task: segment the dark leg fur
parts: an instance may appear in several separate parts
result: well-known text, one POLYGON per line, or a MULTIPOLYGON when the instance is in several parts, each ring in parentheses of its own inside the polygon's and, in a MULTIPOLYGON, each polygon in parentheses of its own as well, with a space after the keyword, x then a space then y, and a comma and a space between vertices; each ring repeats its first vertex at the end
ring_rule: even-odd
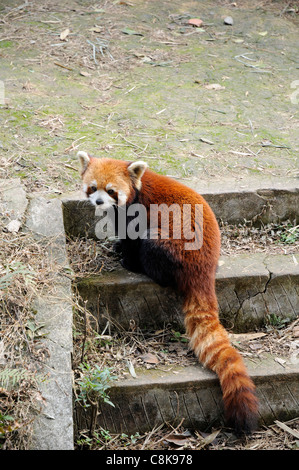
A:
POLYGON ((175 264, 175 262, 170 254, 160 245, 154 240, 146 239, 142 241, 140 248, 140 260, 143 270, 143 272, 160 285, 164 287, 170 286, 175 288, 176 282, 174 275, 178 268, 175 264))
POLYGON ((121 240, 121 249, 118 248, 123 257, 121 261, 122 266, 128 270, 134 272, 139 273, 143 272, 142 266, 140 262, 139 256, 140 244, 140 240, 133 241, 128 239, 124 240, 121 240))
POLYGON ((143 273, 155 281, 155 282, 164 287, 170 286, 175 287, 176 283, 174 276, 174 272, 179 268, 171 256, 163 247, 158 244, 156 240, 144 239, 140 239, 133 241, 128 239, 126 240, 121 240, 121 251, 123 258, 121 261, 122 266, 130 271, 143 273))
POLYGON ((122 242, 123 241, 119 240, 115 242, 113 246, 113 251, 116 253, 121 254, 122 252, 122 242))

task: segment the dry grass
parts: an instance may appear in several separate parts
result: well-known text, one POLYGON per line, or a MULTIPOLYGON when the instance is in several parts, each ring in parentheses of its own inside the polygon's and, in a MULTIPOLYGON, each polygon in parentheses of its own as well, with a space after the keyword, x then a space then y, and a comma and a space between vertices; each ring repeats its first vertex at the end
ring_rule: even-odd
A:
POLYGON ((299 226, 294 225, 289 221, 278 224, 265 224, 261 228, 255 227, 251 224, 244 225, 240 224, 237 226, 222 223, 220 226, 222 238, 222 254, 230 256, 245 253, 258 252, 268 254, 294 254, 299 252, 299 226))
POLYGON ((57 268, 51 263, 48 257, 45 244, 36 240, 28 233, 13 233, 6 231, 3 218, 0 222, 0 374, 0 449, 29 449, 31 439, 34 413, 39 412, 43 399, 39 391, 39 382, 43 379, 41 371, 43 362, 48 353, 42 341, 44 335, 43 326, 36 321, 36 313, 34 309, 34 299, 45 290, 51 290, 53 276, 57 268))
MULTIPOLYGON (((220 224, 222 243, 221 254, 227 256, 233 256, 244 253, 286 254, 294 254, 299 252, 299 226, 294 225, 289 221, 278 224, 268 224, 258 228, 249 223, 248 225, 231 225, 224 223, 220 224)), ((67 244, 69 258, 76 277, 84 277, 94 274, 98 274, 103 271, 112 271, 118 267, 120 257, 113 249, 113 242, 107 240, 103 243, 93 239, 83 238, 69 239, 67 244)))
POLYGON ((137 434, 130 436, 125 434, 117 435, 110 435, 107 431, 99 429, 92 440, 85 431, 81 434, 78 446, 79 449, 108 450, 118 451, 119 450, 175 450, 173 451, 220 450, 298 450, 299 444, 298 434, 299 430, 299 418, 284 423, 277 421, 272 425, 259 431, 254 433, 249 437, 242 439, 238 439, 232 434, 225 430, 216 430, 209 434, 198 432, 193 433, 186 429, 181 425, 174 429, 169 425, 157 428, 148 433, 141 435, 137 434))
POLYGON ((108 241, 100 242, 94 239, 84 238, 69 238, 67 244, 68 254, 71 265, 76 277, 85 277, 94 274, 99 274, 103 271, 112 271, 118 266, 120 257, 113 249, 113 242, 108 241))

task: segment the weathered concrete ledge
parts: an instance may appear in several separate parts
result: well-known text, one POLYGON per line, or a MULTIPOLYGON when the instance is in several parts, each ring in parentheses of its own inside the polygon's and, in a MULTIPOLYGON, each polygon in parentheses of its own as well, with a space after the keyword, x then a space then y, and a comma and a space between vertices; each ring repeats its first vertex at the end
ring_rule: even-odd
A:
MULTIPOLYGON (((99 405, 101 411, 98 418, 98 424, 112 433, 125 433, 129 435, 139 432, 147 432, 164 423, 169 423, 175 427, 184 419, 183 426, 189 429, 198 429, 204 431, 224 424, 222 397, 219 381, 215 374, 198 365, 183 368, 175 367, 167 367, 168 371, 156 370, 143 371, 137 370, 137 378, 124 379, 115 383, 108 392, 114 407, 101 403, 99 405)), ((260 405, 259 410, 260 424, 270 425, 275 420, 289 420, 299 415, 299 384, 298 380, 299 364, 295 365, 289 362, 283 367, 270 357, 263 359, 255 359, 255 361, 247 362, 248 370, 256 385, 260 405)), ((90 411, 77 410, 77 420, 81 428, 87 428, 90 421, 90 411)))
MULTIPOLYGON (((210 205, 219 221, 231 224, 236 224, 251 220, 256 226, 271 223, 277 223, 288 220, 299 224, 299 178, 271 179, 247 179, 246 181, 224 180, 221 185, 212 182, 208 184, 197 180, 191 181, 182 181, 187 185, 203 195, 210 205)), ((96 213, 96 209, 86 199, 83 193, 79 192, 61 197, 63 204, 64 224, 67 235, 74 237, 84 236, 95 237, 95 227, 100 218, 96 213)))
MULTIPOLYGON (((263 254, 251 254, 232 257, 222 257, 216 279, 216 286, 221 320, 226 327, 236 332, 244 332, 254 330, 269 324, 274 317, 281 320, 298 318, 299 310, 299 255, 277 255, 267 256, 263 254)), ((87 307, 98 320, 100 326, 104 327, 108 319, 113 324, 129 329, 132 320, 144 330, 149 329, 159 329, 170 323, 174 328, 183 329, 183 319, 181 311, 181 299, 172 289, 160 287, 146 276, 128 272, 120 267, 118 270, 78 280, 75 284, 81 297, 87 301, 87 307)))
POLYGON ((35 238, 44 243, 45 251, 44 255, 48 262, 52 263, 53 269, 54 284, 35 299, 34 308, 36 312, 36 322, 44 325, 43 330, 46 334, 42 342, 49 352, 49 356, 42 365, 39 373, 47 379, 39 385, 44 401, 43 410, 35 417, 32 450, 70 450, 74 449, 73 433, 72 380, 72 372, 71 355, 73 347, 72 330, 72 295, 71 282, 65 274, 69 266, 66 251, 66 243, 63 222, 61 202, 57 199, 49 200, 42 197, 38 197, 30 200, 24 229, 31 232, 35 238))
POLYGON ((0 211, 1 215, 7 223, 8 228, 12 231, 18 231, 22 223, 27 209, 28 203, 26 192, 22 186, 21 181, 18 177, 13 179, 5 180, 0 180, 0 211))

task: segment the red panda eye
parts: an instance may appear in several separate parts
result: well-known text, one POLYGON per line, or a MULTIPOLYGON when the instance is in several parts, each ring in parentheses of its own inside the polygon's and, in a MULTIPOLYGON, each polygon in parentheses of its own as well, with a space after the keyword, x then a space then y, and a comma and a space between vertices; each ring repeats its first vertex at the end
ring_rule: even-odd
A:
POLYGON ((110 195, 114 194, 115 191, 113 189, 109 189, 108 188, 107 193, 110 195))
POLYGON ((95 186, 91 186, 91 188, 90 188, 92 192, 96 192, 97 191, 97 187, 95 186))

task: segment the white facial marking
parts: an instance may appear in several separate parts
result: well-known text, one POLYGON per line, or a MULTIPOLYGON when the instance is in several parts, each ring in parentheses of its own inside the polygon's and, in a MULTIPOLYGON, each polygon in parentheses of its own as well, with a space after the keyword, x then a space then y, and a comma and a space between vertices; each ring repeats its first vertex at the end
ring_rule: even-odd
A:
POLYGON ((89 195, 89 199, 92 204, 104 210, 108 210, 110 208, 114 205, 115 205, 115 200, 109 196, 105 190, 98 190, 93 193, 89 195), (97 201, 104 201, 98 205, 97 201))
POLYGON ((127 200, 127 195, 121 190, 119 190, 118 193, 118 204, 121 206, 126 204, 127 200))

